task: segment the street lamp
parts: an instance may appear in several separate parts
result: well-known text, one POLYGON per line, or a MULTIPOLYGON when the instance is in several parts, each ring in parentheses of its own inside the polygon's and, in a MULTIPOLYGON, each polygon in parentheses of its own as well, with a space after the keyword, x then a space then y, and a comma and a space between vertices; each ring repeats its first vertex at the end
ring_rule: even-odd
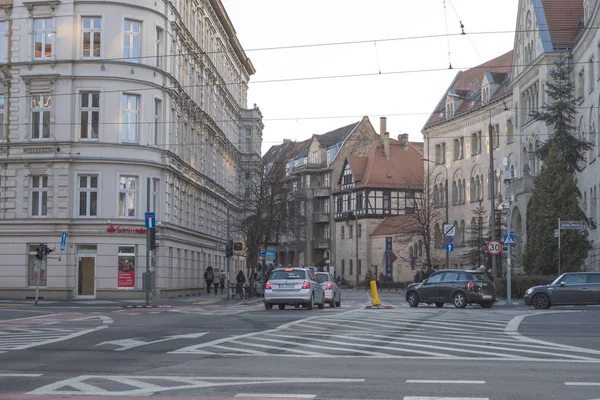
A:
MULTIPOLYGON (((443 167, 445 171, 445 216, 446 224, 449 224, 449 213, 448 190, 448 170, 446 166, 442 163, 432 160, 425 158, 421 158, 422 161, 432 163, 439 166, 443 167)), ((449 259, 449 252, 446 248, 446 269, 450 268, 449 259)), ((444 228, 442 227, 442 233, 444 228)))

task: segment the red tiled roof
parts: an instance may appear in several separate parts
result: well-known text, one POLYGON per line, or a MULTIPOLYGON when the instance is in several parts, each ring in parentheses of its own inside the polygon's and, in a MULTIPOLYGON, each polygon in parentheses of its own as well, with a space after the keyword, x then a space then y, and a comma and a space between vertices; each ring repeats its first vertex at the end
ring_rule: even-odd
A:
POLYGON ((357 187, 399 188, 405 188, 422 189, 424 179, 422 155, 410 142, 406 151, 399 141, 390 138, 390 160, 386 158, 383 145, 379 139, 362 157, 348 157, 348 162, 356 179, 359 180, 357 187), (386 175, 389 173, 391 178, 386 175))
POLYGON ((385 218, 380 224, 373 232, 370 236, 376 236, 391 235, 413 233, 418 231, 420 225, 417 220, 415 214, 408 214, 404 215, 400 215, 385 218))
POLYGON ((543 7, 551 40, 555 48, 573 47, 572 46, 580 30, 579 24, 584 15, 583 0, 542 0, 543 7))
MULTIPOLYGON (((462 97, 467 98, 460 107, 459 109, 455 110, 455 116, 472 109, 483 106, 481 102, 477 101, 472 104, 472 100, 479 100, 480 96, 481 85, 484 77, 487 72, 491 73, 495 80, 502 74, 505 76, 511 72, 513 59, 513 49, 511 51, 480 65, 458 73, 451 87, 444 94, 436 109, 425 125, 425 129, 431 125, 445 121, 445 100, 449 90, 452 90, 462 97), (440 117, 440 113, 444 113, 444 116, 440 117)), ((505 94, 505 89, 502 85, 494 94, 491 101, 505 94)))

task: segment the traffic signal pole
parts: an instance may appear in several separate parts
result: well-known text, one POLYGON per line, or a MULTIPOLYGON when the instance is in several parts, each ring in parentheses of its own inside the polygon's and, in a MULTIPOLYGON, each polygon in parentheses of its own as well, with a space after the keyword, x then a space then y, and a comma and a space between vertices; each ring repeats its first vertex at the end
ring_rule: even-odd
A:
POLYGON ((38 259, 36 254, 35 264, 36 262, 37 276, 36 284, 35 303, 33 304, 37 305, 38 303, 39 293, 40 279, 41 271, 42 261, 38 259))
MULTIPOLYGON (((150 261, 151 237, 152 233, 151 228, 147 228, 146 241, 146 275, 145 277, 147 281, 146 285, 145 302, 146 307, 150 306, 149 305, 150 299, 150 261)), ((149 176, 147 179, 147 212, 151 212, 151 179, 149 176)))

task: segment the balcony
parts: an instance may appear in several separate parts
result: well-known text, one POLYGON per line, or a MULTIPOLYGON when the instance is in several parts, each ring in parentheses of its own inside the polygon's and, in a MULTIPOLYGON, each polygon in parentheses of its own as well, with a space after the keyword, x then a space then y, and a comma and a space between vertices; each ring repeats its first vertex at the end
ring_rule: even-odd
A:
POLYGON ((314 213, 313 216, 313 223, 328 223, 329 221, 329 213, 314 213))
POLYGON ((330 243, 329 239, 314 239, 312 242, 312 248, 315 249, 329 249, 330 247, 330 243))
POLYGON ((331 189, 327 187, 323 187, 325 188, 319 188, 314 190, 314 197, 330 197, 331 191, 331 189))
POLYGON ((516 179, 512 182, 510 187, 511 193, 517 196, 523 194, 528 194, 532 193, 534 184, 534 177, 526 173, 522 178, 516 179))

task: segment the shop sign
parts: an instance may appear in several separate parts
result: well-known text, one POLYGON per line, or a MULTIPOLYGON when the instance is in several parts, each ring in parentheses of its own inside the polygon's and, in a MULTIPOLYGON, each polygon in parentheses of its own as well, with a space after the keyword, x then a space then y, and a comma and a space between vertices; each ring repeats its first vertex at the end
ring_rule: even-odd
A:
POLYGON ((108 233, 121 234, 133 234, 146 235, 147 233, 147 229, 142 227, 143 228, 131 227, 123 227, 111 225, 107 228, 106 232, 108 233))

